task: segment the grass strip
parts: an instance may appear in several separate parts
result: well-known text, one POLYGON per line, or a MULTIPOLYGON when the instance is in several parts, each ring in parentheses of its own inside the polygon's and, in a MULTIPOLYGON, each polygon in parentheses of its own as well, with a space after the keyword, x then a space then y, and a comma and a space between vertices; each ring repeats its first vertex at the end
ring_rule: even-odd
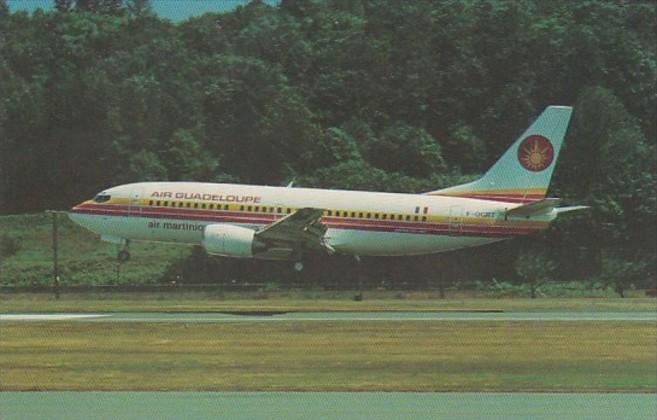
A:
POLYGON ((41 312, 260 312, 327 311, 377 311, 386 310, 409 311, 448 311, 452 310, 493 311, 544 311, 548 310, 589 311, 656 311, 657 301, 653 298, 547 298, 543 299, 454 297, 449 299, 438 299, 430 293, 416 292, 374 292, 364 292, 365 300, 361 302, 352 301, 353 292, 246 293, 229 293, 221 294, 201 293, 88 293, 64 294, 58 301, 51 294, 38 293, 0 294, 0 313, 41 312))
POLYGON ((553 391, 657 392, 657 332, 652 322, 505 322, 479 321, 457 322, 300 322, 291 323, 172 323, 86 322, 2 323, 0 338, 0 390, 77 390, 284 391, 553 391))

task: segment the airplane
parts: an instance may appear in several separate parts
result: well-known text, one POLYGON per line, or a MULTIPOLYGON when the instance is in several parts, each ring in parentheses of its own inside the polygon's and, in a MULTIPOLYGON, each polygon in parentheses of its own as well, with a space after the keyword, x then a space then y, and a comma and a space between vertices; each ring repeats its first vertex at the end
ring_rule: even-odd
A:
POLYGON ((201 245, 211 255, 291 261, 295 270, 302 271, 304 256, 314 252, 353 255, 357 261, 362 256, 395 256, 429 254, 483 245, 545 230, 561 213, 588 208, 584 206, 559 207, 560 199, 545 197, 572 112, 572 106, 549 106, 481 178, 472 182, 421 194, 373 192, 232 184, 188 182, 139 182, 109 188, 72 208, 68 216, 76 223, 100 235, 101 240, 119 244, 118 260, 123 261, 130 259, 129 246, 130 241, 154 241, 201 245))

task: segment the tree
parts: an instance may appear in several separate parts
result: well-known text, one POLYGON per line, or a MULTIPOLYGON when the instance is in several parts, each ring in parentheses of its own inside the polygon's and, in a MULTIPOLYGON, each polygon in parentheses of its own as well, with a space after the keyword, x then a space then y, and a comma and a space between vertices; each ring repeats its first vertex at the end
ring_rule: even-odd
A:
POLYGON ((602 263, 602 267, 600 279, 604 285, 611 285, 621 298, 625 298, 625 291, 628 287, 637 285, 644 286, 648 286, 649 280, 646 275, 647 267, 646 261, 638 260, 629 260, 611 255, 606 255, 602 263))
POLYGON ((329 166, 341 162, 361 159, 360 153, 354 139, 342 129, 334 127, 330 127, 321 138, 317 140, 314 153, 314 161, 318 162, 320 166, 329 166))
POLYGON ((168 168, 169 179, 173 181, 212 181, 218 175, 218 163, 210 156, 205 152, 191 130, 185 129, 178 129, 167 144, 165 154, 165 161, 168 168))
POLYGON ((410 176, 419 177, 429 177, 433 173, 437 173, 446 170, 446 165, 442 156, 440 145, 425 131, 402 123, 396 123, 384 130, 380 138, 374 139, 363 145, 365 158, 378 168, 393 172, 400 172, 410 176))
POLYGON ((126 8, 131 16, 138 18, 149 16, 153 14, 152 8, 150 0, 126 0, 126 8))
POLYGON ((532 299, 536 298, 537 293, 541 285, 550 279, 555 269, 555 264, 545 255, 545 251, 537 249, 521 250, 514 263, 514 268, 517 274, 530 288, 530 295, 532 299))
POLYGON ((72 8, 73 2, 75 0, 55 0, 54 4, 55 10, 62 13, 67 12, 72 8))

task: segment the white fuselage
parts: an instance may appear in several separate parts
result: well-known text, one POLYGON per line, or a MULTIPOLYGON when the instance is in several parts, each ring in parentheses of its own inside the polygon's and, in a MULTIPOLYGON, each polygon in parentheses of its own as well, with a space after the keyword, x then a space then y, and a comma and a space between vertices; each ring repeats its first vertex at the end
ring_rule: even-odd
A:
POLYGON ((119 186, 103 191, 110 198, 103 202, 91 200, 79 204, 71 210, 70 217, 77 223, 111 241, 136 240, 202 244, 204 227, 210 224, 225 223, 257 230, 301 208, 325 209, 321 220, 328 228, 323 241, 339 253, 367 256, 385 256, 425 254, 481 245, 545 229, 555 216, 554 212, 531 218, 505 218, 506 210, 518 206, 517 203, 444 196, 295 188, 186 182, 148 182, 119 186))

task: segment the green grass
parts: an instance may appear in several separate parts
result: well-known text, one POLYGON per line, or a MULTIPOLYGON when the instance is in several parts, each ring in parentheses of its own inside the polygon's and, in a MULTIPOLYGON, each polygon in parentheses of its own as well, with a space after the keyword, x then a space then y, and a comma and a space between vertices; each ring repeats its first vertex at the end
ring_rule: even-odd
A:
POLYGON ((657 332, 652 322, 445 322, 347 322, 154 323, 94 322, 3 323, 0 338, 0 390, 142 390, 393 391, 566 391, 657 392, 656 347, 657 332))
POLYGON ((448 299, 439 299, 437 294, 428 292, 406 292, 368 291, 364 292, 365 301, 357 302, 352 300, 354 292, 291 292, 211 293, 195 292, 179 293, 171 292, 147 293, 141 292, 127 293, 88 293, 62 294, 58 301, 52 294, 40 293, 7 293, 0 295, 0 313, 31 312, 203 312, 238 311, 362 311, 385 310, 413 311, 434 310, 480 310, 535 311, 568 310, 573 311, 656 311, 657 301, 653 298, 563 298, 559 299, 549 298, 534 299, 518 298, 477 298, 455 295, 448 299))
MULTIPOLYGON (((0 216, 0 232, 3 238, 13 238, 19 245, 18 251, 13 255, 0 259, 0 284, 14 286, 50 284, 53 270, 52 255, 52 220, 50 214, 0 216)), ((74 224, 64 215, 59 215, 59 260, 61 277, 64 284, 75 285, 116 284, 117 253, 117 246, 99 240, 98 236, 74 224)), ((175 259, 189 254, 189 247, 154 243, 133 243, 130 250, 139 257, 139 264, 131 264, 129 269, 121 269, 120 283, 133 284, 153 283, 159 280, 175 259)))

